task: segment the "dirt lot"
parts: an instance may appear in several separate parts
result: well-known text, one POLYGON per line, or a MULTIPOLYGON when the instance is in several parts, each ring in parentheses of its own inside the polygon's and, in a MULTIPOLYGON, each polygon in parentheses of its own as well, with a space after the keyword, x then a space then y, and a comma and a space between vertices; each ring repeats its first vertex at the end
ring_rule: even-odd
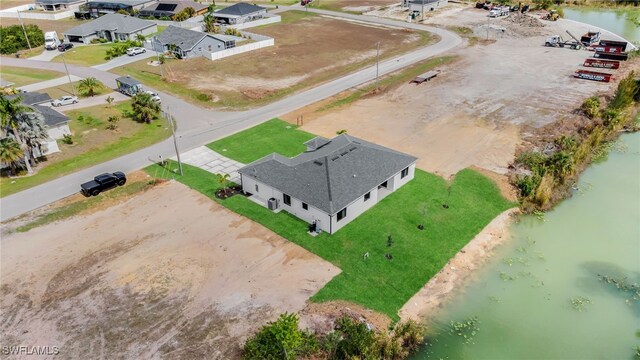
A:
MULTIPOLYGON (((8 9, 14 7, 20 6, 23 5, 32 4, 35 2, 32 0, 1 0, 0 3, 0 10, 8 9)), ((4 18, 3 18, 2 20, 3 24, 6 19, 4 18)))
POLYGON ((314 6, 332 10, 341 10, 361 13, 388 7, 389 5, 401 3, 397 0, 322 0, 316 1, 314 6))
MULTIPOLYGON (((193 89, 208 96, 219 106, 233 107, 256 106, 290 93, 334 78, 358 69, 376 59, 376 42, 380 41, 381 58, 406 52, 431 40, 430 34, 383 27, 369 26, 310 14, 306 18, 303 12, 287 12, 282 14, 284 23, 251 29, 249 31, 273 37, 276 41, 274 46, 215 61, 200 58, 181 61, 172 61, 166 67, 166 77, 173 87, 193 89)), ((150 67, 143 61, 122 68, 118 71, 124 73, 148 72, 150 67)), ((146 74, 137 77, 144 81, 146 74)), ((167 88, 175 93, 180 90, 167 88)))
MULTIPOLYGON (((38 25, 43 32, 52 31, 56 31, 59 37, 62 37, 64 32, 69 29, 79 25, 87 21, 80 20, 73 18, 66 18, 68 19, 54 20, 24 19, 22 20, 25 25, 29 24, 33 24, 38 25)), ((20 24, 18 19, 8 18, 1 18, 2 26, 18 25, 20 24)), ((33 1, 29 2, 33 4, 33 1)))
POLYGON ((0 331, 4 345, 40 345, 59 346, 62 358, 197 358, 224 359, 237 357, 239 346, 246 335, 285 311, 296 312, 304 308, 306 300, 339 272, 337 268, 260 226, 225 209, 179 183, 170 182, 158 186, 125 202, 98 212, 34 229, 26 233, 2 236, 1 268, 2 273, 0 331))
POLYGON ((573 79, 572 74, 591 52, 543 47, 547 35, 565 33, 566 28, 577 34, 585 33, 588 28, 561 20, 555 23, 533 21, 537 26, 525 26, 503 19, 492 19, 489 30, 489 41, 482 45, 477 37, 486 37, 487 11, 455 6, 430 19, 430 23, 469 28, 471 45, 457 50, 460 60, 444 68, 435 80, 421 85, 405 84, 381 95, 367 98, 336 110, 305 114, 305 130, 325 136, 333 136, 339 129, 345 129, 351 134, 419 156, 418 167, 447 177, 466 167, 473 165, 504 174, 522 137, 528 136, 527 129, 536 128, 569 117, 585 98, 599 91, 606 91, 611 85, 573 79))

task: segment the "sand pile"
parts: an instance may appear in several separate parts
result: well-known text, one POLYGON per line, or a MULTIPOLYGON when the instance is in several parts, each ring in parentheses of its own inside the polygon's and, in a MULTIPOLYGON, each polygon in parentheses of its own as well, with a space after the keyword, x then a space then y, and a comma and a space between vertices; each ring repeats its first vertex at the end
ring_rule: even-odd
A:
POLYGON ((544 27, 545 25, 540 20, 535 17, 517 12, 513 12, 507 17, 503 20, 513 23, 517 24, 521 26, 530 27, 544 27))

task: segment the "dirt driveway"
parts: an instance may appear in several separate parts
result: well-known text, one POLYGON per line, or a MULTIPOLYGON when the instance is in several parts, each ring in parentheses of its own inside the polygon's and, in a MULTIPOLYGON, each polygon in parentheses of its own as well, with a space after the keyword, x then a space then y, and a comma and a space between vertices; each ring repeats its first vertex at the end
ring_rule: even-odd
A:
POLYGON ((296 312, 304 308, 306 300, 340 271, 336 267, 260 226, 225 209, 179 183, 170 182, 160 185, 128 201, 99 212, 34 229, 29 232, 2 237, 1 268, 2 272, 0 330, 4 345, 59 346, 61 358, 95 359, 126 358, 226 359, 236 358, 246 335, 285 311, 296 312))

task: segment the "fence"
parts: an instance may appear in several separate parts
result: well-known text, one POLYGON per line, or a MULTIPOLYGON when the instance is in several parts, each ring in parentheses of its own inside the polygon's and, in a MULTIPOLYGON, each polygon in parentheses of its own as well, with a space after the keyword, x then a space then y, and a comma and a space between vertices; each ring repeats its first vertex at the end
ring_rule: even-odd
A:
POLYGON ((277 15, 272 15, 268 14, 265 18, 240 24, 231 25, 227 25, 223 26, 224 29, 229 28, 237 29, 238 30, 250 28, 269 24, 276 23, 281 21, 281 16, 277 15))
POLYGON ((28 12, 36 8, 34 4, 28 4, 26 5, 18 6, 0 11, 0 18, 17 18, 28 19, 51 20, 57 20, 74 16, 74 9, 66 11, 58 12, 28 12))
POLYGON ((184 21, 180 22, 165 20, 158 20, 152 19, 158 26, 174 26, 187 29, 198 31, 202 31, 202 25, 203 15, 199 15, 184 21))
POLYGON ((242 35, 246 36, 250 38, 255 41, 249 44, 239 46, 229 49, 209 54, 208 58, 212 60, 216 60, 239 54, 275 45, 274 44, 274 39, 266 36, 247 32, 242 32, 242 35))

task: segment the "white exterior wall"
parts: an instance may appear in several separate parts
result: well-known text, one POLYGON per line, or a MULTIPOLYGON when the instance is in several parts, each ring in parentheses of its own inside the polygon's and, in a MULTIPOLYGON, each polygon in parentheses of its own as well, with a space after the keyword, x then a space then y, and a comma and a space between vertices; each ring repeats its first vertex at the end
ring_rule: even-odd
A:
POLYGON ((272 16, 267 15, 266 17, 261 19, 257 20, 250 21, 238 24, 224 25, 221 27, 224 29, 228 28, 232 28, 240 30, 241 29, 245 29, 264 25, 281 22, 281 16, 277 15, 270 15, 272 16))
MULTIPOLYGON (((26 4, 28 5, 23 5, 6 9, 0 11, 0 18, 17 18, 28 19, 51 20, 57 20, 74 16, 74 12, 73 10, 57 12, 41 12, 43 13, 35 12, 24 12, 36 8, 36 4, 26 4), (18 15, 18 10, 20 12, 18 15)), ((71 5, 69 8, 73 9, 77 9, 79 6, 79 4, 75 5, 71 5)), ((43 29, 45 31, 47 30, 43 29)))
POLYGON ((422 4, 409 3, 409 10, 414 11, 421 12, 423 8, 424 9, 425 13, 439 8, 445 6, 448 2, 448 0, 441 0, 443 1, 439 1, 430 3, 424 3, 424 8, 422 4))
POLYGON ((71 133, 67 123, 63 123, 65 124, 60 124, 54 127, 48 127, 48 134, 50 138, 54 139, 58 139, 62 138, 65 134, 69 134, 71 133))
POLYGON ((370 191, 371 197, 368 201, 364 201, 364 196, 363 196, 347 206, 347 216, 339 221, 337 219, 337 214, 331 218, 331 229, 332 233, 334 233, 352 221, 360 215, 378 203, 378 192, 377 187, 370 191))

